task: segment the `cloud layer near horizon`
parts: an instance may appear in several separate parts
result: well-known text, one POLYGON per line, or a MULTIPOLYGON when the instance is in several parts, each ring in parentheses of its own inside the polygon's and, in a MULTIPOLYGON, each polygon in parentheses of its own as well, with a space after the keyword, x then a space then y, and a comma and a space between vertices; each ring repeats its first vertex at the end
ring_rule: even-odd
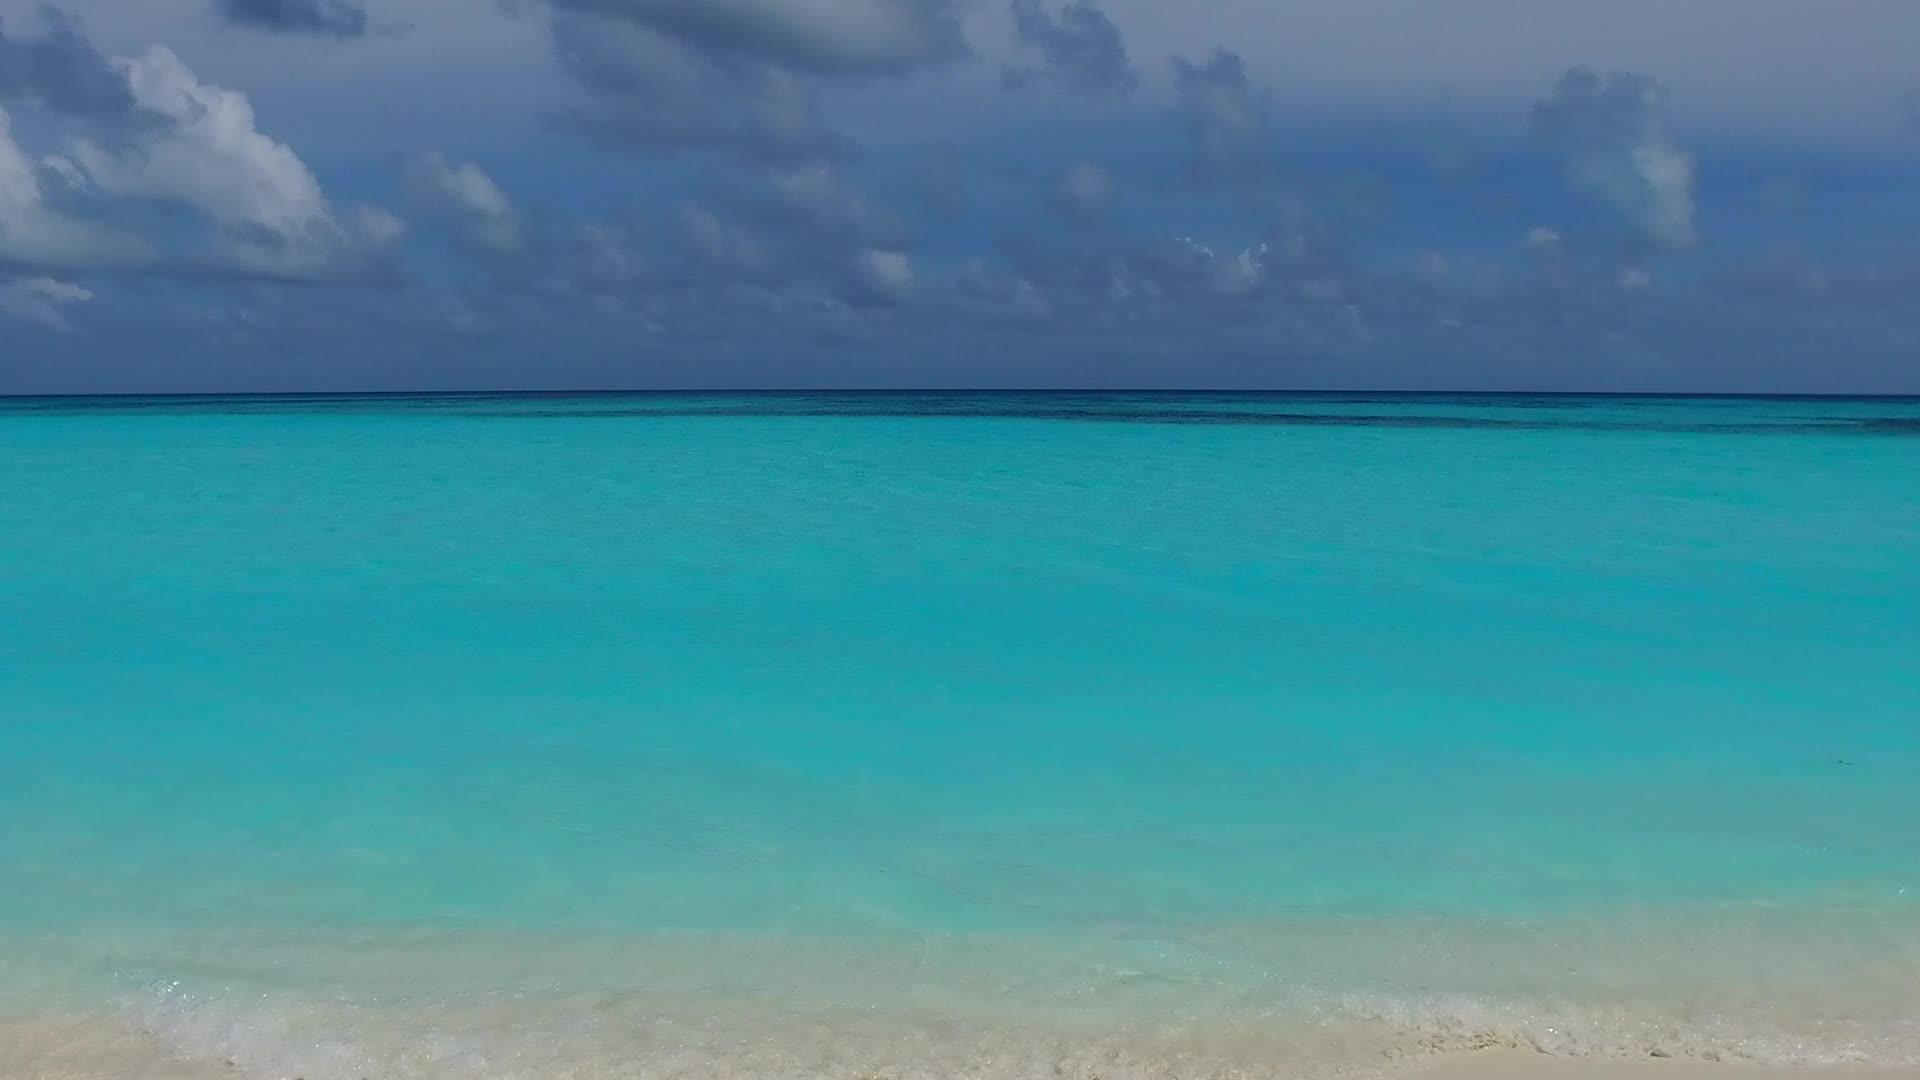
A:
MULTIPOLYGON (((1383 106, 1377 84, 1314 100, 1245 48, 1289 37, 1297 48, 1352 49, 1333 4, 1225 5, 1175 26, 1132 0, 776 0, 517 0, 477 13, 471 41, 422 0, 206 0, 169 29, 97 4, 27 10, 0 0, 0 390, 601 385, 1190 385, 1920 389, 1920 264, 1897 238, 1919 213, 1909 81, 1884 87, 1881 142, 1861 149, 1826 147, 1790 124, 1758 143, 1737 112, 1692 114, 1682 91, 1699 73, 1626 69, 1602 50, 1539 76, 1513 98, 1468 103, 1437 82, 1383 106), (459 60, 483 40, 528 58, 518 66, 459 60), (330 137, 311 155, 262 116, 330 137), (1848 192, 1848 213, 1811 217, 1831 189, 1848 192), (361 84, 385 87, 377 114, 351 96, 361 84), (249 68, 250 50, 280 57, 284 75, 249 68), (438 62, 471 69, 425 73, 419 58, 439 40, 438 62), (433 123, 447 114, 494 119, 470 131, 433 123), (308 91, 328 80, 345 94, 333 109, 308 91)), ((1374 75, 1420 71, 1393 61, 1407 27, 1384 21, 1374 75)), ((1802 47, 1833 48, 1874 28, 1847 24, 1802 47)), ((1495 27, 1503 2, 1475 0, 1474 11, 1495 27)), ((1854 20, 1907 18, 1866 4, 1854 20)), ((1565 45, 1545 30, 1539 54, 1565 45)))

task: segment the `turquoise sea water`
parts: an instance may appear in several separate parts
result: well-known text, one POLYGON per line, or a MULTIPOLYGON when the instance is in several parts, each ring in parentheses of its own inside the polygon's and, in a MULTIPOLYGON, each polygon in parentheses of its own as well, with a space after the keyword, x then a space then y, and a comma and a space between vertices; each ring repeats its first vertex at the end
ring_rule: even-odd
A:
POLYGON ((347 1078, 615 1076, 1286 1076, 1390 1068, 1429 1052, 1508 1042, 1568 1053, 1920 1062, 1920 400, 1012 394, 777 395, 0 401, 0 1074, 347 1078))

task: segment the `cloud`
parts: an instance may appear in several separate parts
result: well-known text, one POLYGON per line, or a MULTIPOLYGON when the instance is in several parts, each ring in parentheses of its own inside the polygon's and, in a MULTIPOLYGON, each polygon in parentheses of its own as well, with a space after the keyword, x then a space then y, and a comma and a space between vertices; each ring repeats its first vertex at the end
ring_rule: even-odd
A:
POLYGON ((1271 167, 1267 110, 1264 100, 1251 88, 1241 56, 1220 48, 1202 65, 1177 57, 1172 60, 1176 95, 1176 115, 1189 141, 1194 175, 1209 182, 1233 183, 1265 177, 1271 167))
POLYGON ((134 265, 147 257, 147 246, 131 235, 62 212, 48 203, 49 185, 69 183, 71 175, 48 163, 30 158, 13 139, 10 114, 0 108, 0 264, 55 269, 134 265))
POLYGON ((958 17, 961 0, 545 0, 555 53, 562 67, 586 93, 587 101, 552 111, 553 120, 605 144, 637 150, 692 149, 729 151, 766 163, 793 164, 816 158, 846 158, 856 149, 852 140, 832 129, 823 116, 822 101, 825 88, 909 75, 971 55, 958 17))
MULTIPOLYGON (((677 249, 661 253, 644 288, 632 281, 598 294, 604 302, 642 305, 668 319, 667 307, 698 323, 743 303, 788 311, 835 312, 826 318, 837 333, 859 322, 855 311, 902 305, 916 288, 913 258, 896 218, 877 209, 845 168, 860 148, 826 121, 823 105, 828 89, 909 75, 968 55, 955 0, 545 0, 554 52, 562 68, 585 93, 584 101, 548 112, 552 122, 608 146, 640 152, 699 151, 746 159, 759 169, 732 168, 709 181, 696 204, 681 210, 677 249)), ((955 161, 945 176, 922 174, 923 194, 951 216, 964 212, 965 177, 955 161)), ((541 279, 564 290, 578 287, 579 267, 565 265, 541 279)))
POLYGON ((982 317, 998 321, 1031 322, 1043 321, 1050 317, 1051 309, 1043 292, 1035 283, 1022 276, 991 266, 982 258, 968 260, 951 282, 950 297, 956 311, 963 318, 982 317))
POLYGON ((49 277, 19 278, 0 285, 0 315, 37 324, 56 331, 69 331, 71 327, 62 307, 91 300, 94 294, 89 290, 69 282, 49 277))
POLYGON ((955 0, 550 0, 557 12, 601 15, 617 18, 683 43, 709 56, 736 58, 811 74, 846 77, 897 76, 969 55, 955 0))
POLYGON ((1215 330, 1267 317, 1260 298, 1281 259, 1275 257, 1273 245, 1263 240, 1234 245, 1221 254, 1209 244, 1189 236, 1133 235, 1110 218, 1095 217, 1078 230, 1027 230, 1006 236, 1002 250, 1012 266, 1012 278, 1046 300, 1051 322, 1060 331, 1135 325, 1140 334, 1195 334, 1197 339, 1212 337, 1215 330))
POLYGON ((1242 249, 1238 254, 1224 256, 1217 254, 1212 248, 1189 237, 1180 237, 1176 242, 1181 261, 1189 274, 1196 272, 1212 292, 1228 297, 1247 297, 1258 291, 1262 285, 1271 248, 1266 242, 1242 249))
MULTIPOLYGON (((1239 233, 1217 222, 1207 235, 1159 231, 1151 214, 1128 222, 1100 218, 1074 230, 1026 228, 1004 232, 1001 251, 1008 269, 974 265, 952 282, 952 309, 981 321, 926 334, 930 340, 951 341, 1002 332, 1016 303, 1027 313, 1020 332, 1034 337, 1034 357, 1091 354, 1106 358, 1139 357, 1157 377, 1186 378, 1187 364, 1205 365, 1213 378, 1296 381, 1294 376, 1325 385, 1376 383, 1435 386, 1461 374, 1470 382, 1496 369, 1519 384, 1580 382, 1579 373, 1532 374, 1514 367, 1521 359, 1543 355, 1593 357, 1614 330, 1638 332, 1665 315, 1669 305, 1626 296, 1642 281, 1623 272, 1619 254, 1566 250, 1550 256, 1516 243, 1504 252, 1431 250, 1417 258, 1382 260, 1370 245, 1366 261, 1346 253, 1338 208, 1315 214, 1304 205, 1266 227, 1239 233), (1323 370, 1265 366, 1254 362, 1326 364, 1323 370)), ((1542 230, 1533 237, 1534 245, 1562 246, 1556 234, 1542 230)), ((1188 385, 1205 385, 1210 376, 1195 376, 1188 385)))
POLYGON ((1064 171, 1056 183, 1056 194, 1061 204, 1071 212, 1083 216, 1096 216, 1105 212, 1111 204, 1114 193, 1113 182, 1105 170, 1094 164, 1082 161, 1074 164, 1064 171))
POLYGON ((1137 88, 1140 79, 1129 57, 1119 27, 1089 0, 1069 0, 1057 16, 1047 9, 1042 0, 1011 0, 1010 7, 1020 55, 1036 58, 1038 62, 1009 65, 1003 72, 1004 85, 1017 88, 1036 80, 1051 80, 1072 91, 1097 95, 1125 95, 1137 88))
POLYGON ((798 167, 774 170, 768 176, 764 192, 744 205, 749 212, 772 227, 797 230, 817 240, 838 240, 878 247, 893 247, 899 242, 900 225, 874 205, 865 192, 847 178, 846 172, 827 163, 817 162, 798 167))
POLYGON ((1562 159, 1568 181, 1577 189, 1603 199, 1622 214, 1644 240, 1662 249, 1684 249, 1696 243, 1693 158, 1675 144, 1666 130, 1667 94, 1659 84, 1641 75, 1619 72, 1604 75, 1579 67, 1564 74, 1551 97, 1534 105, 1531 130, 1536 141, 1562 159))
POLYGON ((857 253, 855 263, 861 298, 884 304, 904 304, 914 292, 915 274, 911 257, 903 251, 868 248, 857 253))
POLYGON ((40 108, 66 131, 60 153, 34 158, 15 141, 10 117, 0 109, 0 262, 31 270, 99 270, 184 275, 238 275, 313 280, 357 269, 399 237, 403 225, 392 215, 373 207, 333 208, 311 173, 289 147, 258 132, 246 95, 201 83, 173 53, 157 46, 137 58, 103 59, 72 20, 54 9, 44 10, 45 34, 33 39, 0 39, 0 78, 6 96, 40 108), (167 251, 181 232, 143 208, 157 205, 183 207, 214 236, 211 252, 167 251))
POLYGON ((278 33, 317 35, 342 39, 364 37, 370 27, 365 8, 348 0, 215 0, 215 12, 226 24, 247 29, 278 33))
POLYGON ((1819 258, 1793 245, 1785 245, 1721 269, 1714 283, 1722 293, 1773 312, 1847 309, 1857 313, 1902 313, 1920 324, 1920 263, 1912 259, 1835 261, 1831 257, 1819 258))
POLYGON ((116 60, 142 120, 118 143, 109 145, 84 136, 68 140, 66 157, 93 188, 108 197, 180 205, 193 210, 214 229, 219 260, 229 269, 266 276, 309 279, 349 270, 397 239, 403 225, 388 212, 367 206, 336 213, 315 177, 290 147, 260 132, 246 95, 202 82, 167 48, 155 46, 139 57, 116 60))
POLYGON ((1615 3, 1543 3, 1539 0, 1473 0, 1468 4, 1358 4, 1313 0, 1213 0, 1191 4, 1152 0, 1099 0, 1123 29, 1139 60, 1166 55, 1201 56, 1217 43, 1235 49, 1278 99, 1316 114, 1308 120, 1395 115, 1427 108, 1442 87, 1468 132, 1490 131, 1571 66, 1587 62, 1659 76, 1688 107, 1689 125, 1778 143, 1883 147, 1895 133, 1887 121, 1888 91, 1917 76, 1910 43, 1920 39, 1920 7, 1905 0, 1850 0, 1841 19, 1832 7, 1799 0, 1621 0, 1615 3))
POLYGON ((1535 226, 1527 232, 1524 238, 1524 244, 1529 249, 1539 251, 1547 251, 1557 249, 1562 242, 1562 236, 1558 231, 1546 226, 1535 226))
POLYGON ((588 94, 587 102, 553 111, 556 123, 608 145, 633 149, 698 149, 731 151, 763 162, 786 162, 846 155, 852 143, 829 129, 820 111, 819 92, 812 82, 778 65, 747 63, 717 57, 687 40, 638 21, 558 10, 552 22, 553 44, 561 65, 588 94))
POLYGON ((416 199, 429 208, 446 216, 454 222, 467 241, 498 253, 514 253, 522 250, 526 242, 524 223, 520 214, 507 195, 474 163, 452 165, 439 151, 431 151, 418 159, 409 173, 409 183, 416 199))
POLYGON ((773 266, 774 256, 765 243, 748 230, 723 218, 707 207, 691 206, 683 209, 681 217, 689 241, 695 253, 706 265, 723 273, 753 279, 762 279, 773 266))
MULTIPOLYGON (((1658 86, 1633 76, 1594 75, 1568 90, 1561 43, 1499 39, 1437 15, 1369 23, 1334 6, 1226 0, 1199 13, 1143 0, 707 0, 518 0, 539 17, 507 21, 488 0, 428 19, 444 0, 357 0, 377 22, 388 10, 453 27, 388 47, 291 52, 172 16, 216 0, 90 4, 103 41, 169 40, 194 66, 220 48, 223 90, 145 54, 115 66, 62 16, 34 19, 30 0, 1 0, 0 96, 11 117, 0 145, 0 283, 44 280, 99 290, 101 304, 46 303, 101 332, 52 342, 61 349, 169 318, 179 297, 278 327, 249 339, 272 348, 346 314, 384 311, 384 290, 237 288, 213 279, 359 280, 415 254, 392 214, 347 206, 322 176, 379 184, 367 163, 439 146, 407 171, 408 194, 466 261, 450 275, 437 260, 378 327, 420 322, 504 352, 548 335, 628 361, 654 341, 661 368, 602 367, 603 382, 706 379, 706 358, 764 378, 881 371, 889 358, 932 356, 912 377, 1018 382, 1029 369, 1099 380, 1108 356, 1158 357, 1114 379, 1295 382, 1274 357, 1339 357, 1326 382, 1365 384, 1398 354, 1405 377, 1526 385, 1529 362, 1608 361, 1595 341, 1674 342, 1705 327, 1804 320, 1806 342, 1845 320, 1850 342, 1916 326, 1913 277, 1871 272, 1902 257, 1882 219, 1899 212, 1898 191, 1849 178, 1872 163, 1784 145, 1777 167, 1805 179, 1810 207, 1858 193, 1847 214, 1785 219, 1741 180, 1711 210, 1727 242, 1667 271, 1655 251, 1697 243, 1696 183, 1658 86), (1778 302, 1713 286, 1772 241, 1791 237, 1823 255, 1858 251, 1861 267, 1812 262, 1775 282, 1778 302), (1482 46, 1508 60, 1435 117, 1422 47, 1445 30, 1452 70, 1470 71, 1482 46), (521 124, 542 105, 565 126, 633 156, 546 155, 521 124), (1168 111, 1155 118, 1130 105, 1057 99, 1119 93, 1171 53, 1168 111), (412 80, 469 87, 462 113, 487 132, 442 131, 447 95, 408 95, 412 80), (1057 106, 1035 111, 991 87, 1004 62, 1057 106), (1515 158, 1513 116, 1539 98, 1536 163, 1515 158), (979 43, 1014 48, 967 68, 958 15, 979 43), (871 337, 869 351, 814 349, 812 334, 871 337), (476 39, 507 38, 483 70, 466 42, 465 21, 476 39), (1558 176, 1561 166, 1592 214, 1568 217, 1558 176), (1443 191, 1419 166, 1423 147, 1457 183, 1443 191), (1337 42, 1301 29, 1300 20, 1353 27, 1337 42), (1353 65, 1378 44, 1407 64, 1353 65), (635 205, 593 221, 591 207, 618 196, 635 205), (539 175, 543 182, 508 195, 495 180, 539 175), (307 94, 315 79, 342 80, 339 94, 307 94), (1479 147, 1466 174, 1459 144, 1479 147)), ((1568 45, 1660 77, 1701 110, 1716 69, 1571 40, 1568 45)), ((346 360, 366 326, 323 332, 312 371, 346 360)), ((1874 99, 1838 123, 1892 130, 1884 73, 1874 99)), ((509 380, 541 381, 571 361, 533 371, 501 359, 494 371, 509 380)), ((1674 371, 1731 370, 1732 362, 1702 357, 1674 371)), ((437 378, 429 347, 406 374, 437 378)))
POLYGON ((864 312, 904 305, 918 290, 919 277, 908 235, 896 217, 874 204, 865 191, 829 162, 731 172, 660 222, 583 227, 570 234, 549 232, 510 259, 484 263, 483 286, 515 303, 532 296, 556 302, 591 297, 596 304, 642 312, 683 332, 695 325, 722 337, 741 333, 741 308, 759 308, 754 320, 798 317, 798 312, 835 312, 824 318, 843 330, 858 323, 864 312))
POLYGON ((61 113, 107 115, 122 113, 133 105, 124 80, 90 42, 77 20, 60 9, 46 5, 39 10, 46 33, 34 38, 11 38, 0 25, 0 102, 14 99, 61 113))

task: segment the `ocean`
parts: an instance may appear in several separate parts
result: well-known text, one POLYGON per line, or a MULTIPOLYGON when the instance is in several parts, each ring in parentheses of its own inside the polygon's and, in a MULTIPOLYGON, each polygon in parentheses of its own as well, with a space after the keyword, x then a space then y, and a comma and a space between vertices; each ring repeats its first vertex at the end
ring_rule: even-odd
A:
POLYGON ((1382 1075, 1451 1051, 1506 1044, 1576 1055, 1920 1064, 1920 399, 1081 393, 26 398, 0 401, 0 1075, 198 1078, 1135 1078, 1382 1075))

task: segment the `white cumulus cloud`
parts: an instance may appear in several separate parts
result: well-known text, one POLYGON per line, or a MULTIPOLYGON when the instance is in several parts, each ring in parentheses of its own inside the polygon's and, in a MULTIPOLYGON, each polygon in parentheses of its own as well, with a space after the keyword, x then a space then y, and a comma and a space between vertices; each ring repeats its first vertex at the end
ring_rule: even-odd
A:
POLYGON ((1561 157, 1570 184, 1604 200, 1620 211, 1648 242, 1665 249, 1684 249, 1696 243, 1693 157, 1676 145, 1666 127, 1667 102, 1665 89, 1651 79, 1629 73, 1600 74, 1580 67, 1565 74, 1550 97, 1534 106, 1533 125, 1535 139, 1561 157))
POLYGON ((65 183, 59 162, 35 161, 13 140, 10 116, 0 108, 0 260, 34 266, 58 268, 136 262, 146 250, 137 239, 59 212, 47 204, 47 181, 65 183))
POLYGON ((390 214, 370 207, 336 213, 310 170, 290 147, 258 130, 252 106, 244 94, 201 82, 172 51, 157 45, 138 57, 116 59, 115 66, 126 77, 137 110, 152 123, 136 127, 122 144, 110 146, 86 137, 69 139, 68 154, 92 185, 105 195, 188 206, 216 228, 221 255, 240 269, 275 276, 318 277, 351 265, 397 238, 402 224, 390 214))
POLYGON ((474 163, 452 164, 437 150, 420 157, 411 173, 412 186, 418 199, 455 220, 465 236, 482 246, 501 253, 520 252, 525 240, 521 216, 509 197, 491 178, 474 163))

